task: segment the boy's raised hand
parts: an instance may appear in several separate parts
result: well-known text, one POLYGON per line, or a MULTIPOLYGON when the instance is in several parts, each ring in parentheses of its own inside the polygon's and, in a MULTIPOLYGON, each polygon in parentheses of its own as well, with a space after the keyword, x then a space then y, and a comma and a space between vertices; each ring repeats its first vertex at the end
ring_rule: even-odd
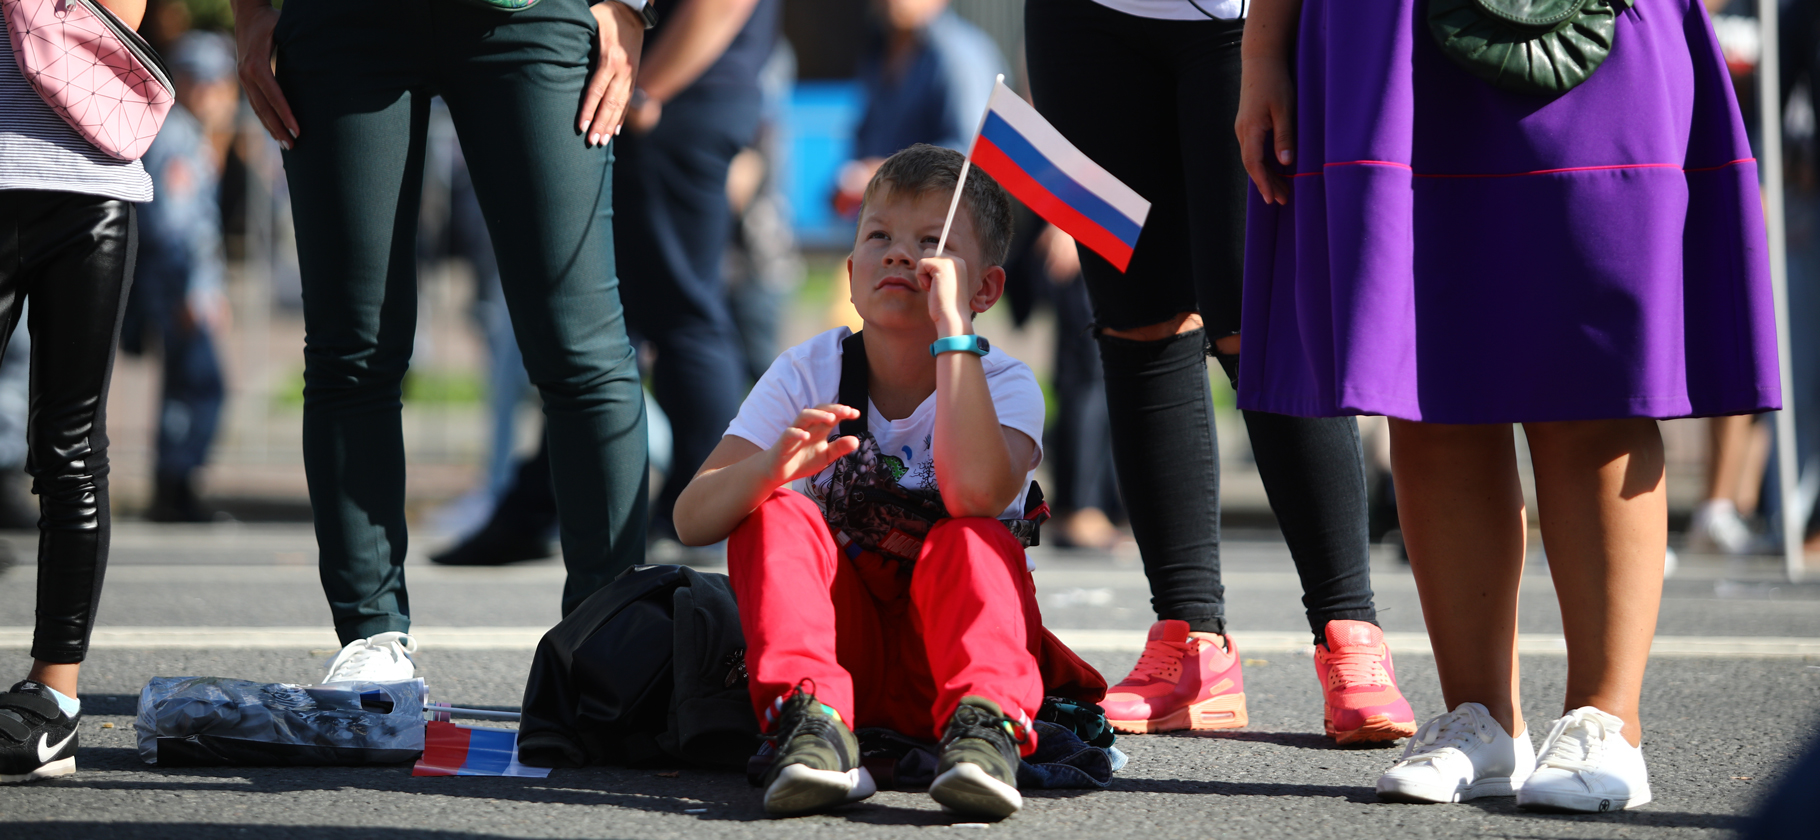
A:
POLYGON ((802 410, 790 428, 786 429, 768 452, 771 459, 771 475, 777 487, 818 473, 837 460, 857 450, 859 442, 857 437, 847 435, 830 440, 829 436, 842 421, 856 419, 861 415, 857 409, 835 403, 830 403, 802 410))
POLYGON ((942 335, 954 335, 965 331, 970 321, 964 311, 966 305, 958 280, 967 267, 964 261, 952 255, 926 256, 919 261, 916 277, 919 285, 926 291, 931 319, 942 335))

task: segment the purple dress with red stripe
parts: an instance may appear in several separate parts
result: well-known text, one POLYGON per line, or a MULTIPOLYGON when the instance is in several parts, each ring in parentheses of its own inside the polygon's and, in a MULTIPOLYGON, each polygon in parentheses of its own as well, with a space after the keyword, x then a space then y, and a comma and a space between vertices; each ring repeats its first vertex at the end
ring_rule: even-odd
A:
POLYGON ((1774 322, 1758 176, 1726 67, 1699 0, 1640 0, 1618 20, 1612 55, 1584 84, 1556 98, 1505 92, 1467 73, 1440 53, 1428 32, 1423 1, 1306 0, 1297 47, 1297 141, 1292 201, 1286 206, 1265 205, 1253 190, 1248 220, 1239 406, 1306 417, 1372 413, 1443 424, 1747 414, 1781 407, 1774 322))

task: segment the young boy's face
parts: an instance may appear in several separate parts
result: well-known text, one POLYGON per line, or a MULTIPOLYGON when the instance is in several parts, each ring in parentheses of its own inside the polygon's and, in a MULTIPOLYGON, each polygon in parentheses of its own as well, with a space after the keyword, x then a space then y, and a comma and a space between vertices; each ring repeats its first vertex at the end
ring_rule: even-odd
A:
MULTIPOLYGON (((919 260, 934 253, 953 193, 946 190, 930 190, 914 196, 881 183, 866 204, 859 220, 855 247, 848 261, 851 301, 866 324, 887 329, 933 329, 927 291, 920 290, 916 277, 919 260)), ((964 262, 959 298, 975 312, 986 311, 1002 293, 1003 282, 986 283, 988 273, 999 279, 1004 272, 997 266, 987 266, 977 236, 972 216, 964 202, 957 210, 943 252, 964 262)))

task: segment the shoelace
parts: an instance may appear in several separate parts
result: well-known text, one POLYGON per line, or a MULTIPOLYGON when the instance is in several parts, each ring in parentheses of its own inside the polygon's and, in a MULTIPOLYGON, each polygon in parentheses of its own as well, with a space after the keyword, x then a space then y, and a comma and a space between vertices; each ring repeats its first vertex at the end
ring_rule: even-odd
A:
POLYGON ((1399 765, 1419 761, 1434 761, 1446 748, 1464 752, 1474 739, 1487 744, 1492 740, 1485 729, 1490 722, 1476 707, 1465 705, 1458 709, 1433 719, 1424 724, 1409 742, 1399 765))
POLYGON ((1606 738, 1616 733, 1616 729, 1610 729, 1604 719, 1576 711, 1556 722, 1545 742, 1542 755, 1538 757, 1537 766, 1555 768, 1577 773, 1597 769, 1602 763, 1605 742, 1606 738))
POLYGON ((963 704, 956 709, 940 743, 944 747, 956 740, 967 738, 981 738, 996 741, 995 736, 1001 732, 1009 738, 1011 744, 1016 745, 1027 742, 1029 735, 1029 724, 1025 721, 993 716, 983 709, 963 704))
POLYGON ((1180 678, 1182 658, 1196 654, 1197 640, 1191 639, 1185 642, 1173 642, 1165 640, 1149 640, 1125 683, 1136 682, 1152 679, 1175 681, 1180 678))
POLYGON ((821 703, 813 694, 814 681, 804 678, 791 692, 780 698, 767 713, 767 719, 776 721, 776 730, 763 738, 770 742, 772 749, 781 756, 799 736, 812 735, 827 743, 836 753, 837 768, 820 768, 844 771, 857 767, 861 757, 853 752, 839 730, 844 724, 836 710, 821 703))
POLYGON ((1337 689, 1348 687, 1383 686, 1391 684, 1390 678, 1382 666, 1382 661, 1378 654, 1366 651, 1348 651, 1333 655, 1328 676, 1329 687, 1337 689))
POLYGON ((377 644, 371 639, 362 640, 359 647, 332 668, 328 682, 357 681, 365 678, 369 672, 394 664, 401 658, 417 649, 416 639, 402 634, 377 644))

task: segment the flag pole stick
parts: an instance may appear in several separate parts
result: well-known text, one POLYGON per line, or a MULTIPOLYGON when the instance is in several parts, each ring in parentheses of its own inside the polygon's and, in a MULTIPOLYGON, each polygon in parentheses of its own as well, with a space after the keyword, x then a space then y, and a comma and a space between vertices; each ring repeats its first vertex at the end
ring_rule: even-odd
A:
MULTIPOLYGON (((940 257, 944 254, 945 243, 950 231, 951 225, 964 189, 965 182, 970 170, 972 153, 978 139, 987 115, 990 111, 990 96, 986 109, 982 111, 979 123, 972 137, 943 226, 936 251, 936 257, 940 257)), ((1004 74, 998 74, 995 79, 994 90, 1003 82, 1004 74)))

